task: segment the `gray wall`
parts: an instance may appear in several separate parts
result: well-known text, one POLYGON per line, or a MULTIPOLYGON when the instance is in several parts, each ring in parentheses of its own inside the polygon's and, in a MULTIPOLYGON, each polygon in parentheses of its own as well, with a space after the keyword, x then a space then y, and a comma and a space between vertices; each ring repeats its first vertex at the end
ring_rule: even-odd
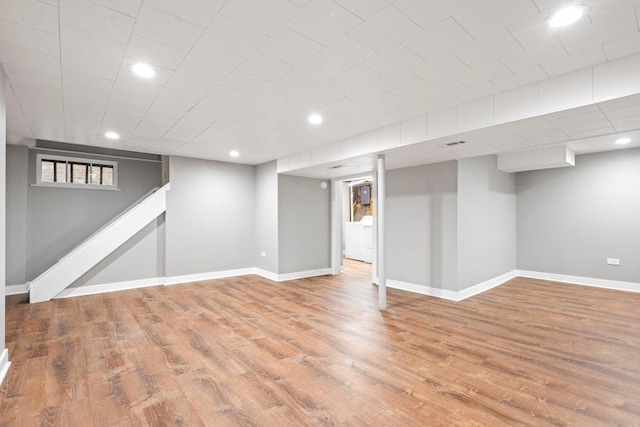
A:
POLYGON ((516 175, 497 171, 497 158, 493 155, 458 160, 458 291, 467 288, 516 269, 516 175))
POLYGON ((517 231, 518 235, 517 256, 517 269, 640 283, 640 148, 577 156, 576 167, 517 173, 517 231), (607 265, 606 258, 619 258, 621 265, 616 267, 607 265))
POLYGON ((254 236, 255 167, 221 162, 193 159, 171 156, 170 161, 171 189, 168 194, 166 221, 166 273, 168 277, 255 267, 254 236))
MULTIPOLYGON (((23 284, 32 280, 54 264, 63 256, 153 188, 161 185, 161 163, 134 160, 118 159, 118 181, 121 191, 31 186, 36 183, 36 155, 40 150, 17 146, 7 148, 9 172, 7 186, 10 203, 7 209, 8 224, 11 231, 6 244, 17 249, 8 254, 7 259, 10 263, 7 276, 7 285, 23 284), (25 182, 24 170, 29 171, 25 182), (26 196, 26 216, 24 201, 26 196)), ((151 235, 151 239, 159 239, 162 232, 157 226, 150 226, 131 242, 119 249, 107 259, 77 282, 74 286, 110 283, 133 279, 158 277, 158 272, 164 269, 164 264, 157 259, 158 247, 151 248, 148 244, 150 239, 141 237, 151 235), (146 256, 137 256, 135 261, 128 257, 136 253, 146 256)), ((61 153, 65 156, 100 158, 99 155, 88 153, 61 153)))
POLYGON ((274 161, 256 166, 255 193, 256 197, 255 202, 255 267, 274 273, 278 273, 278 185, 277 162, 274 161), (266 257, 261 256, 262 251, 266 252, 266 257))
MULTIPOLYGON (((5 285, 6 263, 5 259, 6 237, 6 199, 5 195, 6 173, 6 151, 4 148, 0 150, 0 246, 2 253, 0 257, 0 289, 4 289, 5 285)), ((4 146, 6 143, 6 100, 5 75, 1 67, 0 70, 0 141, 4 146)), ((0 353, 6 348, 5 343, 5 293, 3 290, 0 294, 0 353)))
POLYGON ((456 272, 457 242, 457 166, 455 161, 387 171, 387 206, 386 228, 387 250, 386 254, 387 266, 387 278, 415 284, 454 291, 457 290, 456 272))
POLYGON ((28 149, 22 146, 6 145, 6 154, 9 161, 6 164, 6 200, 7 204, 6 215, 7 230, 6 239, 6 281, 7 285, 23 284, 27 282, 26 262, 27 258, 27 244, 26 240, 27 230, 27 214, 28 162, 28 149))
POLYGON ((278 184, 279 240, 279 273, 283 274, 331 267, 331 224, 330 220, 331 204, 331 191, 329 186, 324 190, 319 187, 322 180, 284 175, 279 175, 278 184))

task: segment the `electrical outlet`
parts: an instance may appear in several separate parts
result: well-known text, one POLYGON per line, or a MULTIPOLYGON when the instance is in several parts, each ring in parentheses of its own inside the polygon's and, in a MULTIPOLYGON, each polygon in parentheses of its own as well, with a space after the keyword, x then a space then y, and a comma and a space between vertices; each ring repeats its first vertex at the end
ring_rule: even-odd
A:
POLYGON ((620 260, 618 259, 612 258, 608 258, 607 260, 607 264, 609 265, 618 266, 620 265, 620 260))
POLYGON ((261 257, 266 257, 266 252, 264 251, 261 252, 261 257))

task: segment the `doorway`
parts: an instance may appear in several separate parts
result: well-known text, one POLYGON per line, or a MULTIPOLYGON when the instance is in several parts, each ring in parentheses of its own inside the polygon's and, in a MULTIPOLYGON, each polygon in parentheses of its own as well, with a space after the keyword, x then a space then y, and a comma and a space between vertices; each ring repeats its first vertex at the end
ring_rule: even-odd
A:
POLYGON ((375 183, 372 175, 364 175, 355 177, 344 178, 333 181, 334 194, 333 203, 334 220, 332 226, 332 234, 334 253, 332 264, 335 274, 346 272, 352 275, 369 279, 373 281, 374 277, 376 253, 375 208, 375 183))

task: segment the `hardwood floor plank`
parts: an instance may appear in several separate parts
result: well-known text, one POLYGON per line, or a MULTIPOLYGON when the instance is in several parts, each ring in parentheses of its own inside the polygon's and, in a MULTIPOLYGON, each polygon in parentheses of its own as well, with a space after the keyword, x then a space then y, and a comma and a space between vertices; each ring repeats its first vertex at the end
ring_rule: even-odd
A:
POLYGON ((160 286, 28 305, 23 296, 7 296, 7 345, 13 363, 0 390, 0 426, 43 425, 159 425, 282 426, 327 425, 350 426, 391 425, 395 426, 640 425, 640 295, 636 294, 519 278, 459 303, 388 289, 388 311, 377 310, 377 288, 370 283, 370 265, 346 260, 346 272, 336 277, 328 276, 277 283, 252 275, 164 287, 160 286))

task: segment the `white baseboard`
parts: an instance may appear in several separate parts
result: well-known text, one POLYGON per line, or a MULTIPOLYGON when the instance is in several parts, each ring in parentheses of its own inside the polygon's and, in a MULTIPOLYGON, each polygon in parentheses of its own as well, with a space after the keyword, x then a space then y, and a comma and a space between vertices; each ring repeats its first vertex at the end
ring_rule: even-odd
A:
POLYGON ((255 274, 255 268, 242 268, 244 269, 239 269, 202 273, 180 276, 166 277, 164 282, 166 285, 170 285, 194 282, 233 277, 245 275, 255 274))
POLYGON ((164 285, 164 278, 152 278, 148 279, 144 279, 106 284, 84 286, 73 288, 66 288, 55 297, 55 299, 90 295, 127 290, 153 286, 164 285))
POLYGON ((516 274, 520 277, 530 278, 553 281, 563 283, 594 287, 616 290, 634 292, 640 292, 640 283, 627 282, 592 278, 550 273, 538 272, 523 270, 518 270, 516 274))
POLYGON ((5 348, 0 356, 0 385, 1 385, 9 369, 11 363, 10 362, 8 358, 8 349, 5 348))
POLYGON ((278 282, 279 281, 279 275, 276 273, 271 272, 263 269, 257 268, 254 269, 254 274, 258 275, 269 280, 278 282))
MULTIPOLYGON (((470 287, 460 291, 454 291, 437 288, 389 279, 387 279, 387 287, 439 298, 458 302, 486 291, 498 286, 516 277, 517 277, 517 269, 470 287)), ((374 278, 373 283, 378 284, 378 278, 374 278)))
POLYGON ((310 270, 306 271, 289 273, 282 274, 278 274, 278 282, 293 280, 326 275, 331 275, 333 271, 331 268, 324 268, 322 269, 310 270))
POLYGON ((27 294, 28 292, 28 288, 27 284, 21 284, 17 285, 9 285, 5 287, 5 295, 7 296, 12 295, 27 294))

